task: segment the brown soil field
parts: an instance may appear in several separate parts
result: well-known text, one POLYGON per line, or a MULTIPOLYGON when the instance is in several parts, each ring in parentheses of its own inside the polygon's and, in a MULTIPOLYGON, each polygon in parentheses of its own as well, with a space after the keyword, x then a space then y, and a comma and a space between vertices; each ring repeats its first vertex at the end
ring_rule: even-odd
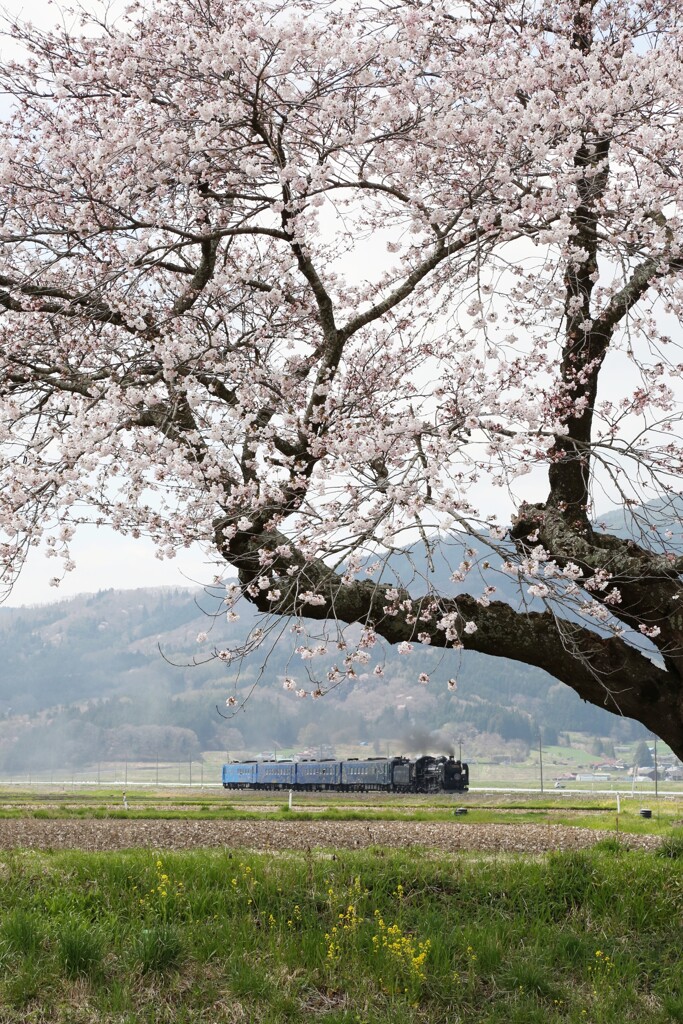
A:
MULTIPOLYGON (((278 821, 134 820, 41 820, 27 818, 0 820, 0 849, 75 849, 98 851, 144 848, 159 850, 179 850, 203 847, 242 848, 261 850, 353 849, 373 846, 391 848, 425 847, 449 851, 482 851, 492 853, 542 853, 555 850, 587 848, 606 838, 614 838, 616 832, 545 824, 472 824, 459 820, 451 823, 323 821, 288 822, 278 821)), ((661 841, 660 837, 645 835, 621 835, 621 839, 628 848, 655 849, 661 841)))

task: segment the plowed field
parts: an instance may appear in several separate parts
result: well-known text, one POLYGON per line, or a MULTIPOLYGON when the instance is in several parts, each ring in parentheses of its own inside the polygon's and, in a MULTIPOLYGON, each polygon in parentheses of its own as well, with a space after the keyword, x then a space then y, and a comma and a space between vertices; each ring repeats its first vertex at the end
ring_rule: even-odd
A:
MULTIPOLYGON (((272 821, 144 820, 45 820, 25 818, 0 820, 0 848, 110 850, 134 848, 183 849, 202 847, 246 848, 260 850, 352 849, 373 846, 393 848, 428 847, 449 851, 476 851, 522 853, 539 853, 555 850, 586 848, 605 838, 615 836, 615 832, 546 824, 480 824, 457 821, 445 823, 405 822, 310 821, 294 822, 272 821)), ((631 848, 654 849, 661 841, 657 836, 629 835, 622 839, 631 848)))

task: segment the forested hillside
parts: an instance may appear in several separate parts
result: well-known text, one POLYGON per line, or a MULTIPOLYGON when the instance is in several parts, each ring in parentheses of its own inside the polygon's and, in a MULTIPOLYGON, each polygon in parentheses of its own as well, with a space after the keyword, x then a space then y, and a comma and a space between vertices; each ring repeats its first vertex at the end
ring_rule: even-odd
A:
POLYGON ((424 648, 407 660, 388 647, 383 678, 367 673, 315 701, 284 690, 281 683, 286 675, 306 686, 305 663, 292 653, 296 641, 285 632, 260 673, 263 658, 247 660, 237 672, 211 655, 229 639, 234 643, 255 624, 247 608, 238 622, 228 625, 216 599, 201 590, 173 589, 107 590, 36 608, 0 608, 0 770, 85 764, 95 759, 144 759, 185 760, 206 749, 250 751, 330 742, 378 745, 389 737, 417 747, 431 731, 444 746, 463 735, 490 734, 493 742, 534 744, 540 726, 548 743, 562 730, 575 730, 627 739, 640 734, 638 726, 580 701, 572 691, 540 671, 520 664, 467 652, 457 655, 424 648), (245 696, 256 683, 243 710, 227 720, 220 716, 228 690, 245 696), (419 685, 416 675, 422 670, 430 675, 429 686, 419 685), (458 681, 456 692, 448 691, 447 680, 455 675, 458 681), (198 645, 197 635, 207 631, 208 641, 198 645))

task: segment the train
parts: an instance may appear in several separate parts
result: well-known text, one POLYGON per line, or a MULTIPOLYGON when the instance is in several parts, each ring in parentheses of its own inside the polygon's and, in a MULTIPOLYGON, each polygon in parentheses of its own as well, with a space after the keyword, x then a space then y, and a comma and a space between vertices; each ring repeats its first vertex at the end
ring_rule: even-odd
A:
POLYGON ((226 790, 274 790, 360 792, 379 791, 401 793, 463 792, 469 788, 469 769, 467 764, 450 756, 425 755, 413 760, 403 756, 337 760, 333 758, 292 760, 264 760, 232 761, 222 766, 222 784, 226 790))

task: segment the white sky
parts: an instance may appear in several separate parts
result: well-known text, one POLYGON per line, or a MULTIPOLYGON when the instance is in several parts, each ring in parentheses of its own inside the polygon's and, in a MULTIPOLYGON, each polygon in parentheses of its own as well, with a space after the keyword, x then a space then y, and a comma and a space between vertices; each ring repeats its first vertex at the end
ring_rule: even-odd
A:
MULTIPOLYGON (((146 539, 124 538, 108 528, 80 528, 70 547, 76 568, 65 576, 58 587, 51 586, 50 580, 64 571, 60 559, 46 559, 39 548, 32 552, 6 604, 10 606, 46 603, 84 592, 96 592, 107 588, 128 589, 151 586, 210 585, 218 569, 197 545, 181 552, 172 560, 158 560, 154 545, 146 539)), ((45 0, 0 0, 0 15, 17 16, 37 26, 49 28, 61 21, 59 0, 53 3, 45 0)), ((17 58, 21 53, 10 39, 0 37, 0 58, 17 58)), ((370 273, 377 256, 371 246, 365 246, 365 255, 370 273)), ((0 95, 0 118, 8 106, 8 100, 0 95)), ((96 0, 79 0, 83 6, 100 7, 96 0)), ((114 0, 114 7, 125 7, 124 0, 114 0)), ((72 0, 64 0, 65 6, 72 0)))
MULTIPOLYGON (((81 530, 71 546, 78 567, 66 577, 57 589, 49 584, 50 579, 62 571, 58 560, 46 559, 38 550, 31 555, 7 603, 11 606, 45 603, 83 592, 94 592, 107 588, 130 589, 148 586, 206 584, 212 581, 216 570, 207 561, 198 546, 180 553, 176 559, 161 561, 156 557, 154 545, 145 539, 137 540, 122 537, 109 530, 92 528, 81 530)), ((59 7, 44 0, 5 0, 2 9, 10 16, 18 15, 38 26, 51 27, 60 19, 59 7)), ((16 51, 9 40, 4 38, 0 40, 0 54, 7 57, 16 55, 16 51)))

